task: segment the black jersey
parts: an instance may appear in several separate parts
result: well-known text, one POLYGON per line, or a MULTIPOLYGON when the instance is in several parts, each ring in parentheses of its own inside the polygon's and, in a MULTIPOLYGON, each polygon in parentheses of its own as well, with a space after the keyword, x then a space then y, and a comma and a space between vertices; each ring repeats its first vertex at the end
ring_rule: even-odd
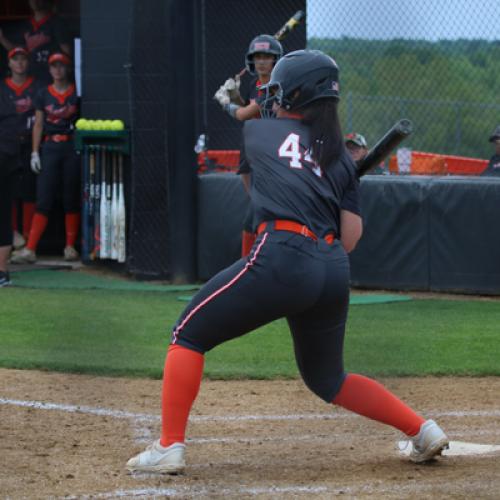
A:
POLYGON ((338 236, 340 232, 340 211, 344 209, 360 215, 359 198, 359 185, 355 172, 355 164, 348 153, 344 148, 341 158, 325 172, 312 159, 309 154, 309 128, 297 119, 279 118, 273 119, 250 120, 244 124, 244 138, 245 152, 252 172, 251 201, 255 214, 255 226, 264 221, 281 219, 297 221, 305 225, 320 237, 332 231, 338 236))
POLYGON ((49 135, 60 134, 65 135, 72 134, 74 130, 74 124, 78 117, 79 109, 79 99, 76 93, 74 85, 72 83, 64 93, 59 93, 52 85, 42 88, 38 93, 35 102, 35 109, 44 112, 44 133, 49 135))
POLYGON ((482 172, 481 176, 500 176, 500 155, 495 155, 491 157, 491 158, 486 169, 482 172))
POLYGON ((53 14, 49 14, 39 21, 31 18, 24 23, 21 30, 21 34, 23 42, 30 54, 31 59, 30 64, 31 72, 40 79, 50 81, 50 75, 48 71, 48 58, 51 53, 61 51, 60 47, 62 43, 68 43, 68 38, 65 32, 64 25, 61 19, 57 16, 53 14))
POLYGON ((252 102, 250 101, 255 101, 255 100, 262 95, 262 91, 259 91, 259 86, 260 88, 261 83, 257 77, 253 77, 251 80, 246 82, 242 85, 241 96, 246 106, 252 102))
POLYGON ((19 116, 16 112, 16 109, 14 104, 9 98, 6 92, 0 92, 0 152, 12 155, 17 154, 19 145, 18 140, 17 130, 19 122, 19 116))
POLYGON ((34 77, 30 77, 21 85, 16 85, 11 78, 5 78, 0 85, 0 92, 6 96, 11 102, 15 109, 19 119, 16 123, 16 131, 18 135, 26 137, 30 135, 34 120, 35 105, 34 103, 38 88, 34 77))

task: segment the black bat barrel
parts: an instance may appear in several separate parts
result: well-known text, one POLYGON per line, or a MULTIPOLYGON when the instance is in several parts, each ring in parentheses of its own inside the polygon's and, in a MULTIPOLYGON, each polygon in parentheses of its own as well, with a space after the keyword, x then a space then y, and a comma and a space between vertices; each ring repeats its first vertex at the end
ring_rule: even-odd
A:
POLYGON ((407 137, 413 132, 413 126, 411 121, 407 119, 401 119, 382 137, 368 153, 364 159, 360 160, 357 164, 358 169, 357 172, 358 177, 360 177, 368 172, 372 168, 379 164, 388 157, 391 152, 407 137))

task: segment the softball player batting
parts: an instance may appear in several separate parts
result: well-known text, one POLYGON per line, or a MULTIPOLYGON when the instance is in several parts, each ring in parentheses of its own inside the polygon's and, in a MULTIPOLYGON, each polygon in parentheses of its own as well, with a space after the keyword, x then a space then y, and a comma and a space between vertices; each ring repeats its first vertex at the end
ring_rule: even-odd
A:
POLYGON ((394 427, 411 437, 412 447, 410 458, 415 462, 424 462, 439 454, 449 444, 446 435, 434 421, 424 419, 380 384, 366 377, 345 372, 343 366, 343 343, 349 303, 349 264, 347 253, 354 248, 362 233, 362 223, 359 213, 359 193, 354 164, 344 146, 337 110, 339 96, 338 69, 335 62, 320 51, 301 50, 286 54, 276 65, 266 88, 267 100, 274 99, 278 118, 248 121, 244 128, 244 144, 252 173, 251 200, 258 226, 259 235, 248 258, 240 260, 211 279, 192 300, 175 325, 164 368, 161 438, 127 462, 129 471, 175 473, 184 470, 185 430, 190 410, 199 389, 203 369, 204 353, 224 342, 237 337, 279 318, 286 317, 293 337, 296 360, 302 377, 309 389, 325 401, 394 427))

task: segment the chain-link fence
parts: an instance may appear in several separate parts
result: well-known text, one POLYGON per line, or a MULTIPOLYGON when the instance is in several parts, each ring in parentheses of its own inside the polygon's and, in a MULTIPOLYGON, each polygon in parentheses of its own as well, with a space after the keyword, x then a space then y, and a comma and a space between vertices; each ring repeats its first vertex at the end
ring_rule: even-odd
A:
POLYGON ((498 78, 500 71, 500 8, 497 0, 431 0, 339 1, 325 0, 253 2, 252 16, 247 11, 247 4, 243 2, 226 2, 227 8, 214 14, 215 0, 205 0, 207 44, 205 48, 209 63, 206 81, 207 95, 205 127, 211 134, 210 148, 229 149, 238 148, 238 125, 224 115, 211 98, 218 85, 235 72, 236 59, 230 49, 239 51, 239 64, 243 66, 246 47, 252 37, 261 33, 271 33, 300 7, 306 11, 304 38, 300 27, 283 42, 285 52, 297 48, 304 43, 310 48, 320 49, 332 56, 340 66, 341 94, 341 115, 344 132, 361 132, 371 145, 399 118, 409 118, 414 124, 414 135, 404 144, 413 149, 425 152, 487 158, 493 154, 488 138, 500 120, 500 96, 498 78), (217 58, 211 50, 211 40, 230 37, 230 42, 220 42, 217 58), (221 23, 221 15, 228 21, 215 32, 212 23, 221 23))
POLYGON ((408 118, 414 123, 415 132, 408 142, 413 149, 430 152, 487 158, 493 154, 488 144, 488 137, 500 120, 500 97, 498 79, 500 72, 500 8, 495 0, 456 1, 436 0, 371 2, 367 0, 334 3, 327 0, 308 0, 307 36, 309 48, 318 48, 332 55, 340 65, 342 98, 341 108, 344 130, 362 132, 371 144, 396 120, 403 117, 408 118))

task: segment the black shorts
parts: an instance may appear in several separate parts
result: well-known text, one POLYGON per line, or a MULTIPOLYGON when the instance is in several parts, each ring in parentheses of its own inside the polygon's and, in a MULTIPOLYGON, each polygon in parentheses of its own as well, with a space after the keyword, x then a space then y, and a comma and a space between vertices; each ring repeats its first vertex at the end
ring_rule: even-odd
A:
POLYGON ((309 238, 293 233, 273 230, 262 233, 257 239, 248 257, 240 260, 215 276, 197 293, 179 319, 173 331, 171 342, 203 353, 226 341, 240 336, 281 317, 286 317, 292 334, 297 364, 306 385, 321 398, 330 403, 342 385, 345 375, 343 365, 343 343, 349 303, 349 260, 340 242, 336 241, 331 245, 322 240, 317 242, 309 238))

